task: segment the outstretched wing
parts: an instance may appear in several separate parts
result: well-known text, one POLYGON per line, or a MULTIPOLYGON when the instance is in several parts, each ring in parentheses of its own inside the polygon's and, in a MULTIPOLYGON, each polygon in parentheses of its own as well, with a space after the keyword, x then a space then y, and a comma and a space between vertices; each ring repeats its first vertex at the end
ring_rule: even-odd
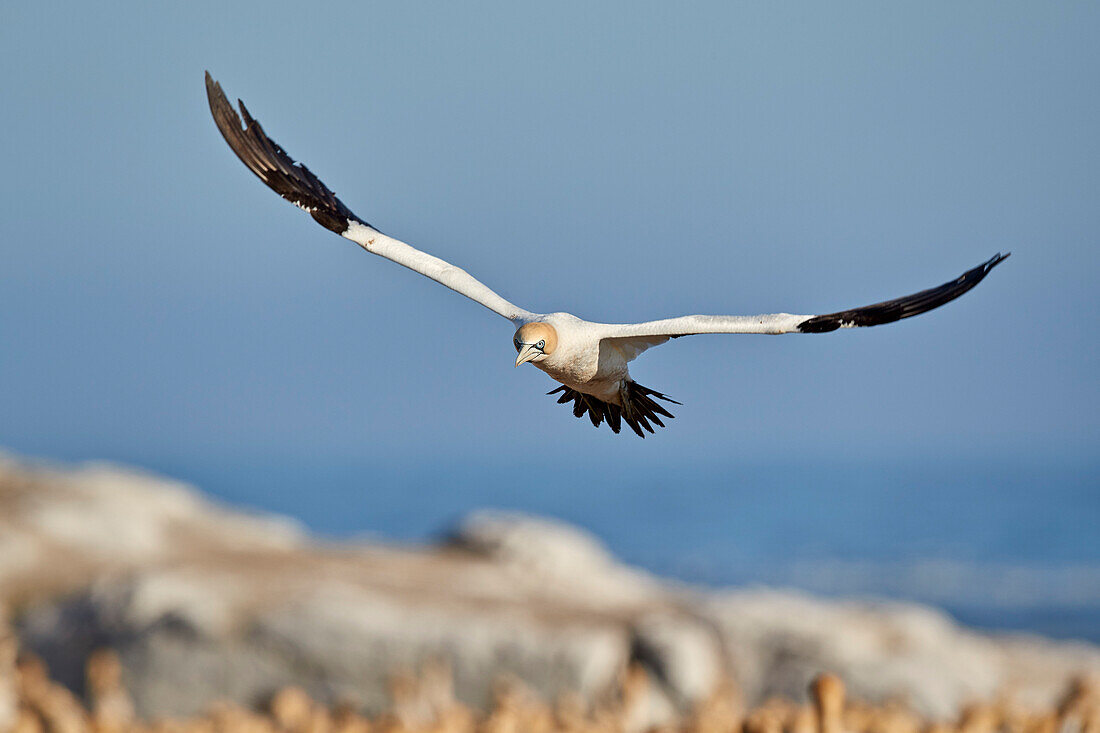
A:
POLYGON ((223 137, 243 163, 269 187, 285 199, 307 212, 324 227, 358 244, 369 252, 382 256, 428 277, 477 302, 513 322, 529 320, 535 315, 511 303, 460 268, 383 234, 350 211, 309 169, 293 160, 278 144, 271 140, 239 100, 241 118, 229 103, 220 86, 207 71, 205 79, 211 113, 223 137))
POLYGON ((745 333, 768 334, 797 333, 822 333, 844 328, 873 326, 892 322, 924 313, 945 304, 972 289, 998 264, 1009 256, 998 254, 946 284, 910 295, 858 308, 822 315, 794 315, 785 313, 751 316, 719 316, 695 315, 635 324, 610 324, 606 326, 606 337, 630 360, 648 348, 680 336, 710 333, 745 333))

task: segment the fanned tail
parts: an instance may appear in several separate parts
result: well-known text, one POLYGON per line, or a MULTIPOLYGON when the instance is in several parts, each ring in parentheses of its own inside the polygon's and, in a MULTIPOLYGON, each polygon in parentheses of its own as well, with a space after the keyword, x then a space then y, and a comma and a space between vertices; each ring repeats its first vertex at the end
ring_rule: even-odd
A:
POLYGON ((645 438, 643 428, 651 434, 655 432, 651 423, 665 427, 660 417, 675 418, 672 414, 653 398, 676 404, 682 404, 661 393, 647 388, 629 380, 624 380, 620 385, 619 395, 622 406, 610 403, 562 385, 546 394, 550 395, 562 393, 557 400, 558 405, 573 401, 573 415, 581 419, 587 414, 593 425, 598 428, 605 420, 614 433, 619 434, 624 421, 639 437, 645 438))

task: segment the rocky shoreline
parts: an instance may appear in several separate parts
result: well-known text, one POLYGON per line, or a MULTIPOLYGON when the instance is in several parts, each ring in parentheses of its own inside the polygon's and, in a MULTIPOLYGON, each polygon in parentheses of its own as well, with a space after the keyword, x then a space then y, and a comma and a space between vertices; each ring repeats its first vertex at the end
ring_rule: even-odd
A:
POLYGON ((191 486, 107 464, 57 468, 0 458, 0 599, 7 607, 21 645, 46 661, 53 677, 82 696, 87 662, 99 648, 117 651, 122 678, 139 715, 194 715, 220 699, 248 706, 291 684, 327 706, 341 701, 369 713, 389 708, 391 674, 439 661, 452 670, 454 695, 465 705, 486 709, 502 676, 519 680, 545 700, 572 694, 594 700, 617 688, 626 669, 643 668, 651 681, 653 705, 689 711, 731 678, 749 706, 776 695, 804 701, 808 682, 827 670, 841 676, 854 696, 876 703, 899 699, 925 717, 955 716, 968 703, 1009 693, 1023 704, 1051 707, 1076 675, 1100 674, 1100 647, 1018 635, 987 635, 964 629, 935 609, 912 604, 829 600, 773 589, 706 590, 660 579, 618 562, 593 538, 576 528, 534 517, 489 513, 470 516, 437 545, 418 547, 319 542, 287 519, 248 514, 212 503, 191 486))

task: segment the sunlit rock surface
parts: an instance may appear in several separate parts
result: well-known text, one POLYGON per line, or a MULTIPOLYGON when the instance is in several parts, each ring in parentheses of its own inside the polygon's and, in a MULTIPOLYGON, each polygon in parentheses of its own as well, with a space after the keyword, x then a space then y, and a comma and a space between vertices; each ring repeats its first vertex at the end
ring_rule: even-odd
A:
POLYGON ((853 695, 873 700, 901 698, 928 715, 952 715, 965 703, 1004 691, 1047 705, 1075 672, 1100 673, 1100 649, 1025 637, 993 637, 962 629, 936 610, 914 605, 827 601, 795 593, 760 589, 712 592, 662 580, 617 562, 596 539, 578 529, 543 519, 504 513, 477 514, 457 525, 438 546, 418 548, 314 542, 288 520, 241 513, 208 501, 186 485, 115 467, 91 466, 69 471, 0 459, 0 598, 10 607, 24 645, 44 656, 56 678, 81 691, 87 657, 98 647, 114 647, 122 659, 124 680, 141 715, 194 713, 225 697, 250 705, 291 683, 323 701, 350 700, 371 711, 387 705, 390 676, 437 659, 452 665, 457 696, 476 706, 485 706, 495 680, 509 675, 524 681, 549 700, 568 691, 595 697, 617 686, 629 661, 646 665, 668 709, 685 707, 707 695, 727 672, 737 680, 750 703, 776 693, 802 700, 809 680, 826 669, 847 679, 853 695))

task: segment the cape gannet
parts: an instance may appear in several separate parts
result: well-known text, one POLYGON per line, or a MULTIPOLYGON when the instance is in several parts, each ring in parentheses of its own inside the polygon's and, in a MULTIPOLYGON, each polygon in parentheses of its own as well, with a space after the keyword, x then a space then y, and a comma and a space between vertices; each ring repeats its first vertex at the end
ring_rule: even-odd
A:
POLYGON ((422 274, 471 299, 514 323, 515 366, 530 362, 561 384, 546 394, 560 393, 558 404, 572 402, 575 417, 588 416, 595 427, 605 422, 618 434, 624 422, 640 437, 673 416, 659 401, 681 404, 632 380, 627 365, 647 349, 682 336, 711 333, 776 334, 789 333, 822 333, 844 328, 874 326, 921 314, 948 303, 974 287, 1007 256, 1000 253, 948 283, 889 301, 823 315, 795 315, 784 313, 746 316, 696 315, 632 324, 609 324, 586 321, 565 312, 543 314, 530 312, 511 303, 460 268, 388 236, 353 213, 306 166, 296 162, 270 138, 238 99, 240 118, 218 84, 206 73, 206 86, 211 113, 223 137, 242 162, 271 189, 312 216, 321 225, 372 252, 422 274))

